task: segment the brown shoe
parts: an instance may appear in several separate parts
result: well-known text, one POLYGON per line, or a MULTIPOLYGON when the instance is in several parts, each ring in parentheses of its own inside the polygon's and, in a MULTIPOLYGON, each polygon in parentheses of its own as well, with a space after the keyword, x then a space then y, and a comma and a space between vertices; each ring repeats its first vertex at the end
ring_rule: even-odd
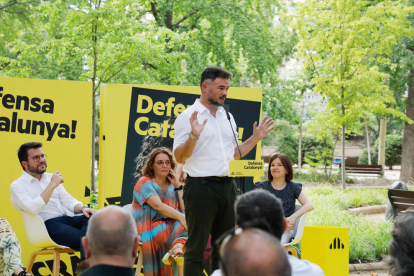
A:
POLYGON ((78 263, 77 268, 76 266, 75 274, 79 274, 89 268, 90 266, 89 260, 86 259, 78 263))

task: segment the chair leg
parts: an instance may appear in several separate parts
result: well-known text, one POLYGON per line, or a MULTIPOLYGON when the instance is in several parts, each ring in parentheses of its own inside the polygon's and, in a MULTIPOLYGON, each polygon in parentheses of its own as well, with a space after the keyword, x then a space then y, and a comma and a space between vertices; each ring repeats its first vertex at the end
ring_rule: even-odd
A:
POLYGON ((142 245, 141 247, 140 245, 138 253, 139 251, 139 253, 137 265, 136 269, 135 276, 140 276, 141 272, 141 270, 143 263, 142 245))
POLYGON ((59 276, 60 274, 59 275, 60 265, 60 252, 59 252, 56 250, 54 250, 54 255, 53 272, 53 276, 59 276))
POLYGON ((38 254, 38 251, 36 251, 32 253, 29 259, 29 260, 26 271, 28 272, 26 273, 31 273, 31 269, 32 270, 35 259, 38 254))
POLYGON ((288 246, 286 247, 285 248, 287 253, 288 253, 290 252, 292 256, 298 257, 297 254, 297 252, 295 248, 293 247, 288 246))

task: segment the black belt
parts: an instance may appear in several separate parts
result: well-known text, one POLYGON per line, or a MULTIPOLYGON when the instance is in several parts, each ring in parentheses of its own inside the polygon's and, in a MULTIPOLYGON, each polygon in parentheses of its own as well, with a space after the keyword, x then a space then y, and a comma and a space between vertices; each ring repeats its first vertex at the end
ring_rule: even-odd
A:
POLYGON ((192 178, 197 178, 201 179, 201 178, 209 180, 215 182, 228 182, 232 180, 233 178, 234 177, 222 176, 223 177, 219 176, 211 176, 197 177, 193 177, 188 174, 187 173, 187 177, 192 178))

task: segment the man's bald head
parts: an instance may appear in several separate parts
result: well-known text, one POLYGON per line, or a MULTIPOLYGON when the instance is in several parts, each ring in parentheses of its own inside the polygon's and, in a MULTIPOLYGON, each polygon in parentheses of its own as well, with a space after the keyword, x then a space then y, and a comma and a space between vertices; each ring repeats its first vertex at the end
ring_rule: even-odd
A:
POLYGON ((224 276, 248 276, 252 275, 259 276, 291 276, 291 268, 285 251, 278 239, 268 233, 258 229, 245 229, 239 234, 232 236, 227 242, 223 243, 220 250, 220 254, 222 261, 222 271, 224 276))
POLYGON ((136 225, 132 215, 128 213, 118 206, 108 206, 96 212, 89 221, 86 236, 90 253, 93 258, 97 258, 105 256, 121 256, 130 257, 133 251, 135 242, 137 235, 136 225))

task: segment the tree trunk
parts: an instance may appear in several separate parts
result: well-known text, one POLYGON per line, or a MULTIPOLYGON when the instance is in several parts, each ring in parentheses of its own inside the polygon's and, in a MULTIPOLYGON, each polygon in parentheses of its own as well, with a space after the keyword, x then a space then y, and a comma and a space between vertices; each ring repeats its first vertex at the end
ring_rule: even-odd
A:
POLYGON ((95 138, 96 132, 95 128, 96 120, 96 111, 95 92, 95 84, 93 84, 92 101, 93 99, 92 112, 92 141, 91 160, 91 191, 96 191, 95 182, 95 138))
POLYGON ((299 129, 300 133, 299 134, 299 140, 298 157, 298 170, 300 171, 302 167, 302 133, 303 119, 304 107, 304 103, 302 99, 301 108, 301 115, 299 129))
MULTIPOLYGON (((400 180, 405 181, 414 181, 414 124, 410 124, 406 122, 405 124, 403 137, 402 156, 400 180)), ((406 110, 406 116, 413 120, 414 120, 414 69, 410 69, 410 77, 408 89, 408 94, 406 110)))
POLYGON ((378 165, 382 165, 383 167, 383 171, 385 168, 385 149, 386 131, 386 121, 385 119, 381 119, 380 126, 379 148, 378 151, 378 165))
POLYGON ((369 135, 367 123, 367 118, 365 118, 365 122, 366 138, 367 142, 368 158, 368 164, 371 165, 371 160, 370 145, 369 135))
POLYGON ((342 125, 342 136, 341 153, 341 157, 342 181, 342 188, 345 189, 345 154, 345 125, 342 125))
POLYGON ((96 132, 95 128, 96 122, 96 108, 95 95, 97 88, 96 90, 97 60, 97 27, 98 27, 96 22, 95 21, 92 25, 93 35, 92 39, 94 46, 94 64, 92 80, 93 87, 92 92, 92 136, 91 143, 92 147, 91 152, 91 191, 95 192, 96 191, 95 182, 95 138, 96 132))

